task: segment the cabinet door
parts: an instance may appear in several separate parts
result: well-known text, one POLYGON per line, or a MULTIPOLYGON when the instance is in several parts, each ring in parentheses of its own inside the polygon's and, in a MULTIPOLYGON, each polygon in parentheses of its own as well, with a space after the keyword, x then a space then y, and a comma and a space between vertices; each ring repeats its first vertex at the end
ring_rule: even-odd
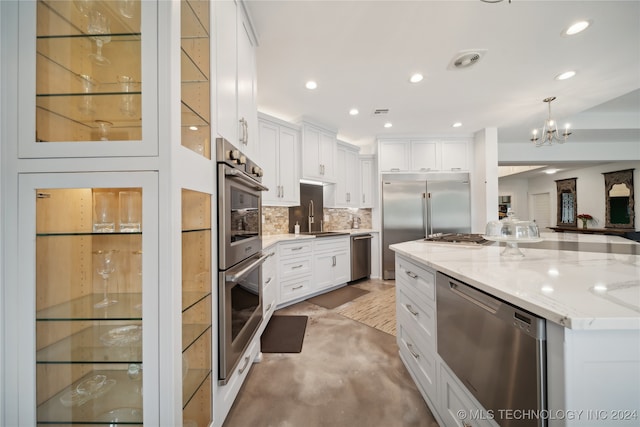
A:
POLYGON ((373 196, 374 198, 374 160, 371 158, 361 158, 360 163, 360 208, 372 208, 374 204, 373 196))
POLYGON ((157 99, 157 3, 137 1, 121 2, 30 1, 19 3, 18 68, 21 72, 17 77, 19 114, 17 127, 20 157, 81 157, 157 155, 158 104, 157 99))
POLYGON ((298 206, 300 203, 300 197, 299 193, 300 187, 299 183, 298 138, 298 131, 284 127, 280 127, 279 138, 279 148, 278 152, 279 158, 279 163, 278 170, 279 174, 280 194, 281 203, 287 206, 298 206))
POLYGON ((280 202, 281 189, 280 191, 278 160, 279 154, 279 126, 260 120, 259 125, 260 152, 259 161, 260 167, 264 169, 263 184, 270 190, 263 193, 262 205, 278 205, 280 202))
POLYGON ((336 182, 333 195, 334 201, 333 203, 329 202, 327 206, 332 205, 338 207, 343 207, 348 205, 348 176, 347 156, 348 150, 343 146, 338 146, 336 150, 336 182))
POLYGON ((357 151, 351 150, 346 150, 346 168, 345 172, 346 176, 346 202, 348 207, 360 207, 359 198, 359 164, 357 151))
POLYGON ((411 142, 411 170, 416 171, 436 171, 440 170, 439 143, 435 141, 416 140, 411 142))
POLYGON ((378 159, 379 159, 380 171, 405 171, 409 170, 410 164, 410 141, 381 141, 378 159))
POLYGON ((466 141, 454 142, 447 141, 442 143, 442 170, 449 171, 465 171, 469 170, 468 155, 468 149, 469 145, 466 141))
POLYGON ((12 366, 26 366, 18 373, 18 425, 54 424, 109 424, 114 417, 123 417, 132 424, 159 425, 159 394, 142 395, 142 390, 158 390, 159 380, 157 375, 159 347, 158 338, 158 259, 157 174, 153 172, 131 173, 26 174, 19 177, 19 198, 18 211, 20 215, 19 236, 18 301, 33 301, 11 313, 20 331, 17 352, 21 359, 12 366), (124 192, 137 194, 139 202, 129 205, 120 201, 124 192))
POLYGON ((254 47, 250 33, 248 22, 238 5, 237 41, 238 45, 237 62, 238 130, 238 140, 239 144, 238 148, 242 151, 250 158, 255 158, 258 153, 258 147, 259 139, 257 133, 256 84, 256 71, 254 47))
POLYGON ((339 284, 349 282, 351 275, 350 252, 343 250, 338 252, 334 253, 335 261, 335 265, 333 269, 333 284, 339 284))
POLYGON ((307 126, 303 126, 302 153, 302 178, 311 179, 322 180, 322 170, 319 156, 320 136, 320 132, 318 129, 307 126))
POLYGON ((237 76, 237 27, 236 2, 229 0, 214 2, 216 22, 216 42, 216 76, 217 106, 216 110, 217 116, 217 133, 238 147, 237 94, 236 80, 237 76))
POLYGON ((322 180, 326 182, 335 182, 335 163, 336 137, 335 135, 321 132, 319 138, 319 156, 321 167, 321 172, 322 180))
POLYGON ((334 270, 337 264, 337 261, 333 252, 324 253, 315 255, 314 266, 314 287, 317 289, 328 287, 334 284, 334 270))

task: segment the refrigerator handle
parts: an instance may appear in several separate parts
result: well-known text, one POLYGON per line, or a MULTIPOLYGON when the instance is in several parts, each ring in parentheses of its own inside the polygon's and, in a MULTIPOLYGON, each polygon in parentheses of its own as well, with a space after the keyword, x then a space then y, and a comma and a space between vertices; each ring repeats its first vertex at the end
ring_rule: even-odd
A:
POLYGON ((423 227, 425 236, 426 238, 430 234, 429 230, 430 226, 430 216, 428 213, 428 193, 422 193, 423 202, 422 206, 423 222, 423 227))

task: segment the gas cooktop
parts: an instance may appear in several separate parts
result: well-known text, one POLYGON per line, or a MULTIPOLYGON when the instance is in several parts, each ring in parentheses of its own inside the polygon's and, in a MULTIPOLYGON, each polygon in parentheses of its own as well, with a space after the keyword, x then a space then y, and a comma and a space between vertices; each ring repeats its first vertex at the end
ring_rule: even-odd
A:
POLYGON ((455 244, 476 245, 481 245, 490 244, 491 242, 485 239, 481 234, 463 233, 435 233, 427 236, 423 241, 434 242, 455 244))

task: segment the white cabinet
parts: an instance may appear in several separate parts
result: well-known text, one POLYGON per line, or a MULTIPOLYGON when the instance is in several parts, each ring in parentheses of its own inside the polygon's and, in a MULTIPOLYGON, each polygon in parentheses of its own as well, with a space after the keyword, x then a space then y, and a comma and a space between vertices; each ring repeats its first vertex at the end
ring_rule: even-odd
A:
POLYGON ((359 208, 373 208, 375 205, 375 190, 374 183, 376 182, 375 171, 375 156, 371 155, 359 155, 360 171, 360 197, 359 208))
POLYGON ((314 239, 314 290, 318 290, 340 284, 345 283, 350 280, 350 244, 348 235, 339 237, 331 238, 326 237, 314 239))
POLYGON ((438 158, 439 160, 440 149, 438 142, 431 140, 411 140, 411 170, 424 172, 433 171, 440 170, 438 158))
POLYGON ((336 181, 335 185, 327 185, 323 187, 324 193, 325 207, 360 207, 359 186, 359 168, 360 164, 358 158, 359 147, 342 142, 338 142, 336 150, 336 181))
POLYGON ((303 121, 302 126, 302 178, 307 179, 331 183, 336 182, 335 173, 335 164, 336 136, 335 132, 331 132, 303 121))
MULTIPOLYGON (((490 419, 493 415, 483 408, 466 390, 449 370, 445 363, 439 363, 439 382, 440 391, 439 396, 440 414, 444 422, 444 427, 498 427, 497 423, 490 419), (461 418, 461 414, 466 415, 461 418)), ((495 417, 499 416, 496 412, 495 417)))
POLYGON ((242 3, 229 0, 214 1, 216 22, 215 31, 216 50, 217 124, 218 134, 229 141, 250 158, 256 157, 258 153, 256 95, 257 88, 256 75, 255 46, 252 28, 244 10, 242 3))
POLYGON ((263 319, 257 335, 261 335, 274 312, 278 302, 279 296, 279 288, 277 282, 277 262, 278 258, 277 251, 277 244, 262 251, 269 256, 262 266, 262 293, 263 315, 263 319))
POLYGON ((312 262, 313 244, 313 239, 306 239, 289 242, 279 243, 279 253, 278 270, 277 275, 279 280, 280 290, 280 297, 278 304, 285 303, 302 297, 308 294, 312 288, 312 278, 313 266, 312 262))
POLYGON ((469 156, 470 144, 466 141, 444 141, 441 146, 442 154, 442 164, 441 169, 444 171, 469 171, 469 156))
POLYGON ((257 161, 264 171, 263 184, 270 190, 263 193, 263 205, 272 206, 296 206, 300 205, 299 190, 299 170, 298 163, 299 144, 298 131, 294 128, 261 117, 259 121, 259 141, 260 155, 257 161))
POLYGON ((471 142, 468 140, 430 139, 379 140, 379 167, 381 172, 402 172, 406 171, 419 172, 435 172, 468 171, 470 164, 471 142))
POLYGON ((397 172, 410 170, 411 149, 410 140, 381 140, 379 146, 379 155, 378 153, 379 167, 380 171, 388 171, 397 172))

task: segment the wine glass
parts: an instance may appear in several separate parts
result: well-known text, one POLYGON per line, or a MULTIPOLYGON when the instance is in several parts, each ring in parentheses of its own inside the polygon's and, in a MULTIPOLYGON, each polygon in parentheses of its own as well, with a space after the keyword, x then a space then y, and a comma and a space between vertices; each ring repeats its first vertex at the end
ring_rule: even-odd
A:
POLYGON ((91 76, 83 74, 78 75, 78 77, 81 81, 84 95, 78 107, 79 111, 86 115, 90 115, 95 113, 93 102, 93 97, 90 95, 93 91, 98 85, 97 81, 94 80, 91 76))
POLYGON ((94 120, 97 125, 99 129, 100 137, 100 141, 108 141, 109 139, 109 131, 113 123, 108 121, 102 120, 94 120))
POLYGON ((134 82, 133 77, 124 75, 121 75, 116 78, 120 84, 123 94, 120 103, 120 110, 124 115, 128 117, 132 117, 135 115, 136 111, 134 104, 134 96, 130 94, 132 90, 134 82))
POLYGON ((89 10, 89 18, 87 32, 93 35, 91 38, 96 41, 97 50, 95 54, 91 53, 89 56, 96 64, 101 66, 110 65, 110 60, 102 55, 102 51, 103 45, 108 43, 111 41, 110 30, 111 32, 109 18, 97 10, 89 10))
POLYGON ((100 301, 94 304, 94 308, 104 308, 117 303, 117 300, 111 299, 108 296, 108 291, 109 279, 111 275, 115 270, 115 259, 114 261, 115 250, 99 250, 93 253, 96 255, 96 270, 103 280, 103 299, 100 301))

